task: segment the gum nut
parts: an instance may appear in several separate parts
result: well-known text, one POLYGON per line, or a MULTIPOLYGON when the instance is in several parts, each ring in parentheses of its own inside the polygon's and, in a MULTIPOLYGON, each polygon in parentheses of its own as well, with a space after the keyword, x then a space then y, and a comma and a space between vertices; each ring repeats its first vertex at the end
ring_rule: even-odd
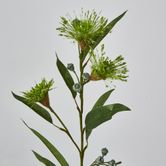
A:
POLYGON ((102 163, 104 163, 104 158, 102 156, 100 159, 101 164, 102 163))
POLYGON ((89 73, 83 73, 83 79, 86 80, 86 81, 90 79, 90 77, 89 73))
POLYGON ((101 164, 105 161, 103 161, 103 157, 101 156, 97 157, 97 159, 95 160, 95 164, 101 164))
POLYGON ((103 148, 101 151, 103 156, 107 155, 108 151, 108 149, 107 148, 103 148))
POLYGON ((82 88, 80 84, 78 83, 77 83, 73 85, 73 90, 76 92, 80 92, 82 88))
POLYGON ((74 65, 72 63, 68 63, 70 64, 67 64, 67 69, 71 71, 74 71, 74 65))
POLYGON ((109 162, 110 166, 116 166, 116 164, 115 160, 112 160, 109 162))

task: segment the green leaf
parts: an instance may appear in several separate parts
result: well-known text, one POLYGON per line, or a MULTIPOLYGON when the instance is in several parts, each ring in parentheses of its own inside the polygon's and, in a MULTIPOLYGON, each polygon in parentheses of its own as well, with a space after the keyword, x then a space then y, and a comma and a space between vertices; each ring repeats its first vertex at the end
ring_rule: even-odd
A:
POLYGON ((127 106, 117 103, 113 104, 111 104, 109 105, 96 107, 90 111, 87 115, 85 120, 86 128, 86 139, 88 139, 93 129, 100 125, 101 124, 113 118, 112 117, 112 116, 117 113, 123 111, 130 111, 130 110, 127 106))
POLYGON ((75 98, 77 93, 73 90, 74 81, 72 77, 67 69, 64 64, 60 61, 58 57, 57 58, 57 66, 60 73, 64 80, 64 81, 71 92, 73 97, 75 98))
POLYGON ((52 144, 43 136, 37 131, 31 128, 23 121, 24 124, 38 137, 48 149, 54 156, 62 166, 69 166, 69 165, 65 159, 59 151, 55 148, 53 144, 52 144))
MULTIPOLYGON (((92 46, 91 45, 91 49, 95 49, 97 46, 105 37, 112 29, 121 18, 125 15, 127 11, 126 11, 120 15, 113 20, 106 26, 104 31, 102 35, 98 37, 92 46)), ((82 54, 83 60, 84 60, 90 49, 90 48, 87 48, 82 54)))
POLYGON ((106 101, 109 97, 112 92, 115 90, 113 89, 112 89, 108 91, 101 96, 100 97, 95 104, 92 109, 96 108, 96 107, 104 105, 106 101))
POLYGON ((27 101, 26 98, 25 98, 21 96, 19 96, 15 94, 12 92, 12 94, 14 97, 16 99, 28 106, 30 108, 36 113, 49 122, 52 123, 52 119, 50 113, 49 115, 48 111, 38 104, 36 103, 32 104, 27 101))
POLYGON ((46 166, 57 166, 55 164, 46 158, 37 153, 38 152, 32 151, 37 159, 46 166))

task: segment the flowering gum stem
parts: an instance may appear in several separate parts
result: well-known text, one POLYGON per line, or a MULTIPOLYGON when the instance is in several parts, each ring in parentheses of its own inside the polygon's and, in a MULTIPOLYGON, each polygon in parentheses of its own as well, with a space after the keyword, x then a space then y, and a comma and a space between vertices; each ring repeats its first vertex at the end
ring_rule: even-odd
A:
MULTIPOLYGON (((80 150, 77 144, 71 135, 71 134, 68 129, 59 116, 52 108, 51 105, 49 108, 50 110, 56 117, 62 125, 64 128, 63 130, 63 128, 60 128, 60 131, 62 129, 62 131, 64 131, 68 136, 75 146, 80 153, 80 150)), ((56 126, 55 125, 55 127, 56 127, 56 126)))

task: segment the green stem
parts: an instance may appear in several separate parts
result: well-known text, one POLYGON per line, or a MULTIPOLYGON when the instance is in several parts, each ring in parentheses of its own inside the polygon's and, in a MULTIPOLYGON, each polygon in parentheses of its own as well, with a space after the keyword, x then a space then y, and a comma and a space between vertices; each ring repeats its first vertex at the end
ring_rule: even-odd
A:
POLYGON ((120 161, 115 164, 118 165, 122 163, 121 161, 120 161))
POLYGON ((79 115, 80 119, 80 129, 81 139, 80 142, 81 140, 80 151, 80 166, 83 166, 84 152, 84 142, 83 127, 83 101, 84 103, 83 96, 83 83, 82 76, 83 72, 82 68, 82 64, 81 63, 80 70, 80 83, 82 87, 82 89, 80 95, 80 115, 79 113, 80 117, 79 115))
POLYGON ((73 71, 77 79, 78 83, 79 83, 79 78, 76 72, 77 71, 73 71))
POLYGON ((92 54, 90 54, 90 55, 86 62, 84 63, 83 68, 84 69, 90 60, 92 56, 92 54))
POLYGON ((79 152, 80 152, 80 150, 77 144, 71 135, 71 134, 68 129, 59 116, 52 108, 53 107, 49 107, 50 110, 56 117, 64 128, 61 128, 55 125, 54 126, 65 132, 73 143, 79 152))
POLYGON ((61 127, 60 127, 57 125, 53 124, 53 126, 62 131, 65 132, 65 129, 61 127))
POLYGON ((76 105, 76 107, 79 113, 81 112, 81 111, 77 102, 75 98, 73 98, 76 105))
MULTIPOLYGON (((80 126, 80 166, 83 166, 84 164, 84 151, 85 153, 84 146, 84 134, 83 119, 83 115, 84 107, 83 109, 84 103, 84 89, 83 76, 82 78, 84 70, 83 64, 82 57, 80 57, 80 83, 82 87, 82 89, 80 93, 80 110, 79 114, 80 126)), ((79 50, 79 56, 81 56, 80 49, 79 50)))

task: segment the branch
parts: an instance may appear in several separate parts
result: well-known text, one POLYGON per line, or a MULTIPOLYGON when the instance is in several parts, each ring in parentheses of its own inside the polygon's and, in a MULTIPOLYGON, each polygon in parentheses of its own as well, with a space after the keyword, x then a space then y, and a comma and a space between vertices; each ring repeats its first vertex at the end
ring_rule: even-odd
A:
POLYGON ((73 98, 76 105, 77 109, 80 114, 81 110, 75 98, 73 98))
POLYGON ((80 153, 80 150, 77 144, 71 135, 68 129, 61 119, 58 115, 52 108, 51 105, 49 108, 50 110, 56 117, 64 128, 59 128, 58 126, 54 125, 57 129, 58 128, 66 133, 75 146, 80 153))
POLYGON ((84 69, 88 63, 91 57, 91 54, 85 63, 84 62, 83 69, 84 69))
POLYGON ((73 72, 75 75, 79 84, 79 81, 80 83, 79 78, 77 74, 76 71, 73 71, 73 72))
POLYGON ((65 129, 58 126, 54 124, 53 125, 53 126, 62 131, 65 132, 65 129))

